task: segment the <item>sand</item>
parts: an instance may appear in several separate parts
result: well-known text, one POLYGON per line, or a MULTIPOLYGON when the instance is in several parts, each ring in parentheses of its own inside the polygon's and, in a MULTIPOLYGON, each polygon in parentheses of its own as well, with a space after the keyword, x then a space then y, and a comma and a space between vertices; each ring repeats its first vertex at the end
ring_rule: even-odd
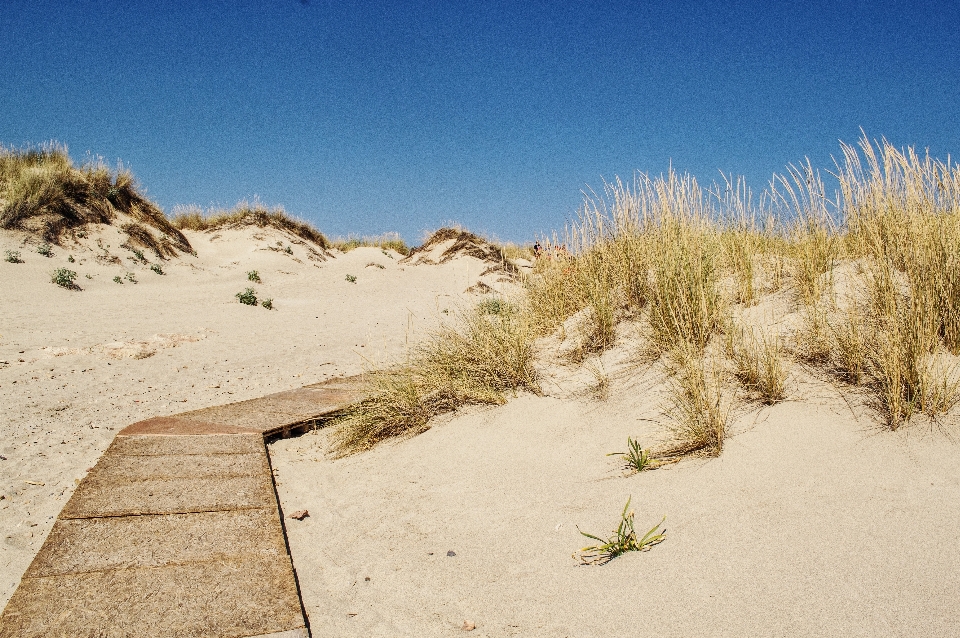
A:
POLYGON ((23 235, 2 231, 0 249, 18 250, 25 263, 0 262, 0 392, 2 403, 0 454, 0 604, 5 604, 80 478, 91 468, 119 429, 136 421, 260 396, 362 371, 366 366, 393 360, 460 303, 481 297, 463 292, 481 279, 493 287, 503 286, 496 275, 480 276, 488 264, 468 258, 441 265, 408 267, 399 263, 402 255, 363 247, 319 261, 299 239, 276 230, 252 227, 209 233, 187 233, 197 255, 161 262, 164 276, 130 260, 131 253, 118 247, 123 238, 110 226, 78 245, 55 249, 50 259, 36 253, 36 242, 23 246, 23 235), (62 266, 76 271, 82 291, 69 291, 50 283, 50 272, 62 266), (275 310, 241 305, 234 295, 251 285, 260 297, 273 297, 275 310), (102 264, 97 239, 123 265, 102 264), (263 284, 247 281, 250 270, 258 270, 263 284), (139 283, 125 281, 130 272, 139 283))
MULTIPOLYGON (((627 476, 611 452, 625 450, 627 436, 653 442, 665 438, 663 371, 638 364, 628 335, 601 360, 612 381, 606 401, 590 392, 590 372, 544 357, 545 396, 520 395, 501 407, 475 407, 437 419, 427 433, 340 460, 328 457, 329 433, 323 431, 270 444, 282 509, 310 511, 302 521, 286 519, 289 542, 314 636, 592 636, 631 635, 690 636, 960 636, 956 591, 960 591, 960 446, 953 439, 956 427, 909 426, 896 433, 881 430, 870 410, 798 368, 791 373, 788 401, 770 408, 740 407, 724 453, 714 460, 690 460, 654 471, 627 476), (666 540, 648 552, 626 554, 603 566, 583 566, 571 555, 586 543, 577 528, 604 536, 614 529, 626 499, 632 496, 638 529, 647 529, 666 515, 666 540)), ((404 265, 375 249, 359 249, 320 261, 278 231, 251 228, 188 236, 198 255, 168 262, 162 277, 141 266, 106 266, 77 251, 80 293, 50 285, 48 272, 67 263, 64 248, 48 259, 22 249, 26 264, 0 264, 0 362, 0 394, 3 398, 0 499, 0 602, 6 602, 79 478, 91 467, 118 429, 139 419, 253 397, 359 371, 399 355, 458 306, 482 298, 464 291, 478 281, 487 265, 466 256, 441 264, 404 265), (249 285, 274 300, 277 310, 241 306, 232 295, 249 285), (139 283, 114 284, 112 277, 134 271, 139 283), (258 269, 264 284, 250 284, 245 273, 258 269), (267 249, 279 241, 294 254, 267 249)), ((19 248, 18 237, 4 234, 2 248, 19 248)), ((486 274, 489 285, 507 285, 486 274)))

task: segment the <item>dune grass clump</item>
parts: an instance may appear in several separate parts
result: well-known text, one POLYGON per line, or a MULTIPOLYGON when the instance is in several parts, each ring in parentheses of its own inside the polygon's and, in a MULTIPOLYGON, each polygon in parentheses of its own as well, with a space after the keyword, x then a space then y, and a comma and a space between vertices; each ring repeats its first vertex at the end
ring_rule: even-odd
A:
POLYGON ((741 181, 729 180, 704 192, 692 177, 669 173, 654 179, 640 173, 629 186, 617 180, 587 197, 577 222, 545 245, 568 249, 544 251, 527 283, 529 306, 542 335, 559 329, 567 319, 581 312, 590 322, 584 338, 584 350, 596 352, 612 345, 616 325, 625 320, 640 322, 650 353, 672 360, 674 394, 670 408, 682 437, 711 450, 720 450, 724 420, 716 400, 722 379, 705 353, 732 306, 751 307, 764 295, 787 287, 804 321, 795 337, 762 330, 758 338, 749 327, 727 335, 726 352, 736 376, 752 398, 769 405, 786 397, 787 337, 798 359, 870 395, 882 421, 894 430, 917 413, 939 418, 960 402, 960 375, 952 359, 960 354, 960 167, 863 138, 858 148, 844 144, 834 172, 840 191, 832 198, 821 174, 808 161, 775 177, 757 204, 741 181), (841 278, 844 289, 854 293, 837 297, 841 278))
POLYGON ((771 405, 783 400, 786 395, 786 380, 787 374, 786 365, 782 355, 782 345, 778 337, 761 333, 759 336, 752 330, 739 325, 729 325, 726 330, 725 346, 727 355, 733 364, 734 374, 753 399, 765 405, 771 405))
POLYGON ((583 564, 606 564, 618 556, 630 551, 646 551, 665 540, 665 530, 658 531, 666 517, 651 528, 642 537, 638 538, 634 526, 635 511, 629 509, 632 497, 627 502, 624 508, 617 528, 610 537, 606 539, 578 530, 584 536, 599 543, 581 549, 579 558, 583 564))
POLYGON ((341 420, 337 436, 340 453, 344 454, 366 449, 387 438, 415 434, 426 429, 431 418, 469 404, 503 404, 508 394, 524 390, 538 393, 537 374, 533 366, 533 332, 523 312, 516 310, 493 314, 474 309, 457 316, 411 352, 409 359, 396 367, 367 374, 369 397, 348 410, 341 420))
POLYGON ((856 264, 857 272, 848 295, 841 298, 823 295, 832 290, 832 277, 803 277, 797 281, 801 299, 808 307, 799 347, 818 366, 847 384, 865 389, 886 426, 895 430, 919 413, 935 418, 949 412, 960 399, 957 370, 951 356, 960 353, 960 169, 907 149, 900 151, 885 141, 875 146, 864 138, 858 148, 843 144, 843 162, 838 164, 843 232, 834 231, 828 239, 807 240, 821 246, 818 257, 807 260, 831 271, 822 255, 837 253, 856 264), (811 283, 805 293, 798 281, 819 281, 820 292, 811 283))
MULTIPOLYGON (((269 208, 257 201, 250 203, 242 200, 232 210, 214 209, 204 211, 197 207, 182 207, 174 209, 171 223, 178 229, 204 232, 227 228, 238 228, 251 225, 262 228, 271 227, 288 232, 297 237, 310 242, 325 250, 332 246, 325 236, 310 223, 293 218, 281 206, 269 208)), ((292 253, 289 245, 285 252, 292 253)))
POLYGON ((21 253, 19 251, 9 250, 5 250, 5 261, 9 263, 24 263, 21 257, 21 253))
POLYGON ((155 249, 161 258, 192 251, 189 243, 179 230, 173 227, 159 208, 142 194, 130 172, 122 168, 113 171, 100 161, 91 161, 80 167, 74 166, 65 146, 54 144, 19 149, 0 148, 0 228, 36 233, 47 243, 60 245, 65 234, 84 237, 84 227, 93 224, 110 224, 121 214, 131 217, 151 237, 146 247, 155 249), (148 230, 144 226, 152 228, 159 236, 148 230))
POLYGON ((386 251, 391 250, 405 256, 410 253, 410 248, 398 233, 386 233, 378 236, 369 236, 357 237, 351 236, 336 239, 331 242, 331 247, 339 250, 343 252, 348 252, 356 248, 363 247, 374 247, 379 248, 383 251, 385 255, 390 256, 386 251))
POLYGON ((722 451, 727 434, 728 408, 724 403, 723 391, 724 385, 722 373, 708 360, 697 344, 683 343, 676 346, 668 355, 671 364, 675 369, 669 383, 669 397, 663 413, 670 419, 675 442, 660 450, 657 456, 660 460, 693 454, 718 456, 722 451))

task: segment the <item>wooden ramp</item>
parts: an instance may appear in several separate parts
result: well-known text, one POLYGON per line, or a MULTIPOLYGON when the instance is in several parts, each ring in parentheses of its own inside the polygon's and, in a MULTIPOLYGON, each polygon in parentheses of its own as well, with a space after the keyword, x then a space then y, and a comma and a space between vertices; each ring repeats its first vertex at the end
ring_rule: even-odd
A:
POLYGON ((308 638, 309 631, 286 541, 265 440, 314 426, 321 418, 362 399, 359 381, 355 376, 242 402, 138 422, 122 430, 73 494, 0 617, 0 638, 61 636, 75 638, 151 637, 308 638))

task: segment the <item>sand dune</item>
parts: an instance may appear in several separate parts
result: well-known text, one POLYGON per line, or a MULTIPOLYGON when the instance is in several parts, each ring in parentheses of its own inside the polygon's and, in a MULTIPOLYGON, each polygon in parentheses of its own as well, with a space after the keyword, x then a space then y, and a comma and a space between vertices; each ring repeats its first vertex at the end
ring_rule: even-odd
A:
MULTIPOLYGON (((283 510, 310 510, 308 518, 286 521, 290 545, 314 636, 458 636, 466 626, 476 636, 743 635, 803 636, 960 635, 955 593, 960 587, 960 507, 960 449, 946 432, 927 426, 883 431, 872 412, 796 365, 789 376, 788 401, 769 408, 742 406, 734 412, 732 437, 716 460, 690 459, 661 469, 628 476, 611 452, 624 450, 628 436, 651 442, 667 439, 663 367, 638 363, 633 328, 623 324, 615 347, 590 362, 610 378, 608 399, 596 397, 593 372, 563 359, 564 339, 543 340, 539 356, 544 396, 518 396, 503 407, 473 407, 436 419, 429 432, 339 460, 328 457, 330 434, 323 431, 270 445, 283 510), (666 516, 667 540, 648 552, 627 554, 602 567, 580 565, 571 555, 587 542, 577 530, 609 535, 630 495, 642 529, 666 516)), ((45 258, 19 233, 3 233, 0 248, 21 251, 25 264, 0 263, 0 392, 4 406, 0 499, 0 600, 6 602, 78 480, 103 452, 117 429, 140 419, 254 397, 390 363, 458 307, 482 298, 466 291, 481 282, 495 291, 512 285, 480 259, 460 255, 446 261, 442 242, 414 261, 374 247, 328 253, 278 229, 247 227, 186 235, 197 254, 161 262, 163 276, 134 260, 110 227, 45 258), (51 285, 50 272, 59 266, 74 269, 82 292, 51 285), (240 305, 235 295, 250 286, 276 309, 240 305), (248 281, 255 269, 263 283, 248 281)))
POLYGON ((185 232, 197 255, 161 261, 147 254, 166 273, 160 276, 132 258, 133 252, 119 247, 126 237, 112 226, 102 226, 83 240, 56 248, 50 258, 36 254, 37 242, 25 234, 2 231, 0 249, 19 251, 24 263, 0 262, 0 391, 3 400, 2 442, 0 446, 0 528, 4 541, 0 562, 0 599, 5 603, 79 479, 92 466, 120 427, 144 418, 250 398, 361 371, 366 366, 390 361, 458 304, 478 296, 463 292, 483 278, 493 287, 508 285, 481 274, 488 265, 467 256, 439 266, 402 266, 400 254, 367 247, 323 257, 318 248, 280 230, 252 226, 209 233, 185 232), (50 283, 50 272, 60 267, 76 270, 81 291, 66 290, 50 283), (260 298, 273 298, 274 310, 240 304, 234 295, 252 286, 260 298), (246 273, 256 269, 263 283, 250 282, 246 273))

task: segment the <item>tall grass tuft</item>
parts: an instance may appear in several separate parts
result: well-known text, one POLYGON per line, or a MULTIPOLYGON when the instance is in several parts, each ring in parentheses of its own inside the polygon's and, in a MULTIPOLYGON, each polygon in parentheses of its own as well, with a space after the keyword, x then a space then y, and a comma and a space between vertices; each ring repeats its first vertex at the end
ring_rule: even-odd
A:
POLYGON ((359 237, 349 236, 345 238, 340 238, 334 239, 331 243, 331 247, 339 250, 343 252, 347 252, 359 247, 376 247, 386 250, 392 250, 400 254, 405 256, 410 253, 410 248, 398 233, 385 233, 377 236, 365 236, 359 237))
POLYGON ((80 232, 89 224, 111 224, 119 213, 133 218, 124 228, 133 242, 149 235, 150 241, 142 245, 153 249, 161 258, 192 250, 188 241, 178 229, 171 225, 162 211, 142 194, 131 173, 121 167, 114 171, 100 161, 91 161, 80 167, 74 166, 64 145, 52 144, 21 149, 8 149, 0 146, 0 228, 22 230, 38 234, 46 242, 60 244, 64 234, 80 232), (126 229, 127 225, 136 226, 143 231, 137 236, 126 229), (156 237, 145 226, 159 231, 160 237, 156 237))
POLYGON ((683 342, 677 345, 669 354, 675 372, 669 383, 670 397, 664 412, 672 421, 672 428, 677 442, 658 453, 660 458, 691 454, 720 455, 727 435, 728 412, 722 396, 723 382, 721 372, 707 361, 701 348, 695 344, 683 342))
POLYGON ((774 404, 784 399, 786 395, 786 385, 787 369, 782 354, 782 348, 779 338, 762 332, 758 335, 754 330, 738 325, 730 325, 726 331, 726 351, 734 366, 735 375, 746 390, 759 402, 768 405, 774 404))
POLYGON ((495 314, 479 307, 460 315, 455 322, 440 329, 414 350, 407 361, 393 368, 368 374, 369 397, 343 415, 338 433, 339 451, 344 454, 369 448, 387 438, 418 433, 426 429, 431 418, 469 404, 502 404, 509 393, 524 390, 538 392, 537 374, 533 366, 533 344, 531 328, 524 314, 505 303, 495 314))
POLYGON ((230 210, 216 209, 203 210, 195 206, 174 208, 172 223, 178 230, 211 231, 223 228, 236 228, 246 226, 271 227, 283 230, 312 243, 323 249, 328 249, 332 245, 323 234, 308 222, 296 219, 288 214, 280 206, 269 208, 256 200, 252 203, 243 200, 230 210))

